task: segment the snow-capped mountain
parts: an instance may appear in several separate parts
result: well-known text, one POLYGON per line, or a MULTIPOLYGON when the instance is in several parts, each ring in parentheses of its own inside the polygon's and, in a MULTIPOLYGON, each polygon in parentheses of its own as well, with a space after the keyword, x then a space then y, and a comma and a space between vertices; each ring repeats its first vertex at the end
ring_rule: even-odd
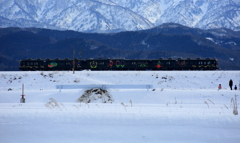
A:
POLYGON ((38 27, 54 29, 64 29, 89 32, 96 32, 136 30, 148 29, 160 25, 160 24, 169 22, 176 23, 191 27, 196 27, 204 29, 217 28, 225 27, 235 30, 240 30, 240 0, 161 0, 0 0, 0 27, 10 27, 14 26, 21 27, 38 27))

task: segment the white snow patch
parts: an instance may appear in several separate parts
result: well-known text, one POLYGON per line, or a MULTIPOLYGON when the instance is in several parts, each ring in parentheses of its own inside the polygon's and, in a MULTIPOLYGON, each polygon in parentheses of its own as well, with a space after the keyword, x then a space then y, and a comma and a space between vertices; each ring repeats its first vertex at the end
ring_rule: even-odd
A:
POLYGON ((236 46, 237 45, 234 41, 230 41, 224 44, 235 45, 236 46))
POLYGON ((209 37, 206 37, 206 39, 210 41, 215 42, 213 38, 209 37))
POLYGON ((72 71, 48 71, 37 72, 0 72, 0 142, 15 142, 23 143, 36 142, 56 142, 60 143, 98 142, 110 143, 115 142, 162 142, 166 143, 171 142, 216 142, 220 143, 233 142, 239 142, 240 138, 240 115, 233 115, 233 107, 236 106, 232 101, 236 95, 238 108, 239 106, 239 100, 240 90, 230 90, 228 83, 229 79, 233 79, 233 84, 239 86, 240 82, 240 71, 76 71, 74 75, 72 71), (87 104, 77 102, 77 99, 83 94, 86 89, 66 89, 59 92, 55 85, 67 85, 108 84, 121 85, 152 84, 154 89, 148 91, 145 89, 107 89, 113 101, 112 103, 106 103, 92 102, 87 104), (24 84, 26 103, 20 103, 22 91, 22 84, 24 84), (218 90, 218 84, 222 84, 222 89, 218 90), (11 87, 12 91, 8 91, 11 87))

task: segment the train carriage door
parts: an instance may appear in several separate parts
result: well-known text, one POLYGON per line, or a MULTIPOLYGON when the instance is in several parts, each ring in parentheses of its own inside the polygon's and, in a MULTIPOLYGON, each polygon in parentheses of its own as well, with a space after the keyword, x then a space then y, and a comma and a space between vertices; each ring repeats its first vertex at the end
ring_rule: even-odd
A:
POLYGON ((121 62, 121 68, 123 68, 124 70, 125 66, 125 61, 123 60, 119 61, 121 62))
POLYGON ((98 65, 97 70, 106 70, 107 68, 107 66, 109 62, 108 60, 101 59, 103 60, 97 60, 98 65))
POLYGON ((137 70, 139 67, 139 65, 138 61, 134 60, 128 60, 127 65, 126 65, 129 70, 137 70))
POLYGON ((171 62, 172 61, 168 60, 166 62, 166 68, 168 71, 171 67, 171 62))
POLYGON ((47 68, 47 64, 45 59, 43 62, 43 70, 46 70, 47 68))
POLYGON ((82 61, 77 59, 75 61, 75 70, 81 70, 82 68, 82 61))
POLYGON ((39 70, 43 70, 44 68, 43 64, 43 60, 40 59, 38 62, 39 64, 39 68, 38 66, 39 70))
POLYGON ((191 70, 192 68, 192 66, 191 66, 193 63, 191 59, 192 58, 187 58, 186 61, 186 70, 191 70))
POLYGON ((72 70, 73 66, 73 64, 72 66, 73 61, 68 59, 69 58, 65 58, 63 62, 64 62, 64 70, 72 70))

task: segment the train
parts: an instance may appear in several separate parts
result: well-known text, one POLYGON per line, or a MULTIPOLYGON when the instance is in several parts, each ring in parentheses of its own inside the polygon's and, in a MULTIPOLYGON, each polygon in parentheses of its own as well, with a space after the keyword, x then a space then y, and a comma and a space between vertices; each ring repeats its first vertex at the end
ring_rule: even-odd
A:
POLYGON ((156 59, 149 60, 151 59, 123 59, 125 58, 119 59, 104 59, 100 58, 96 59, 92 58, 83 60, 84 59, 76 59, 78 58, 70 59, 67 58, 63 59, 58 59, 60 58, 52 59, 48 58, 43 60, 44 59, 37 58, 39 59, 24 59, 20 61, 20 65, 19 70, 26 71, 67 71, 71 70, 75 71, 90 70, 97 70, 101 71, 110 70, 116 71, 131 70, 217 70, 218 68, 218 60, 214 58, 207 58, 203 59, 199 58, 194 59, 188 58, 184 59, 180 58, 174 59, 170 58, 166 59, 162 58, 156 59))

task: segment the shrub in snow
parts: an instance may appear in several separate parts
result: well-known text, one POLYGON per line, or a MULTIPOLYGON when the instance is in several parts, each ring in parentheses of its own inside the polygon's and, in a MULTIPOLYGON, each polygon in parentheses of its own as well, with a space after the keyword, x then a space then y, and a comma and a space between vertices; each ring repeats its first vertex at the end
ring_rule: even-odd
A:
POLYGON ((10 88, 9 87, 8 91, 12 91, 14 89, 10 88))
POLYGON ((8 83, 12 83, 12 78, 10 78, 8 82, 8 83))
POLYGON ((80 81, 80 79, 75 79, 74 81, 75 83, 79 83, 80 81))
POLYGON ((41 75, 45 78, 47 75, 44 74, 44 72, 41 72, 40 75, 41 75))
POLYGON ((2 78, 6 79, 7 74, 6 76, 6 74, 2 74, 1 77, 2 78))
POLYGON ((93 102, 108 103, 112 103, 113 101, 111 96, 108 92, 107 90, 99 88, 91 88, 93 89, 86 90, 80 98, 79 97, 77 101, 80 102, 89 103, 93 102))
POLYGON ((53 78, 53 73, 49 73, 49 77, 53 78))

